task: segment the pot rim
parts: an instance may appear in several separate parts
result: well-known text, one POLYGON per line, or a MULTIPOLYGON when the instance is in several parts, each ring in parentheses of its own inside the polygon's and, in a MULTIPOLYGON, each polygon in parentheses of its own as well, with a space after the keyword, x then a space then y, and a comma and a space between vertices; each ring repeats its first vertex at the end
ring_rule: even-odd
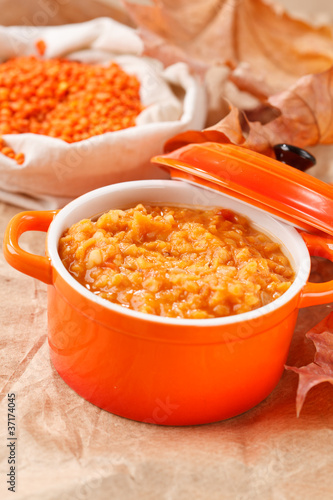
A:
MULTIPOLYGON (((109 310, 146 322, 168 325, 203 327, 224 326, 257 319, 282 307, 295 297, 302 289, 306 283, 310 272, 311 265, 309 252, 302 238, 295 228, 278 220, 263 210, 221 193, 216 193, 219 197, 231 199, 240 207, 239 213, 243 213, 243 208, 251 211, 251 223, 267 234, 269 232, 267 228, 262 228, 253 217, 255 213, 262 218, 271 223, 275 230, 270 234, 280 241, 284 253, 288 253, 288 258, 293 261, 292 266, 296 274, 295 280, 287 291, 277 299, 270 303, 255 310, 237 315, 205 319, 189 319, 164 317, 135 311, 113 303, 94 294, 82 285, 67 271, 60 258, 58 251, 58 242, 63 231, 73 223, 63 224, 74 212, 84 208, 90 202, 111 193, 128 191, 139 192, 140 188, 157 188, 184 189, 201 190, 206 191, 204 188, 180 181, 174 180, 143 180, 141 181, 133 181, 109 185, 89 192, 75 199, 60 210, 53 220, 49 228, 47 238, 47 253, 56 272, 78 293, 92 303, 96 303, 109 310), (297 246, 297 262, 283 240, 274 233, 276 229, 292 238, 297 246), (296 265, 300 267, 295 270, 296 265)), ((88 216, 81 216, 75 221, 78 221, 88 216)), ((139 195, 136 203, 140 203, 139 195)), ((211 207, 217 206, 212 203, 211 207)), ((93 217, 94 213, 89 216, 93 217)))

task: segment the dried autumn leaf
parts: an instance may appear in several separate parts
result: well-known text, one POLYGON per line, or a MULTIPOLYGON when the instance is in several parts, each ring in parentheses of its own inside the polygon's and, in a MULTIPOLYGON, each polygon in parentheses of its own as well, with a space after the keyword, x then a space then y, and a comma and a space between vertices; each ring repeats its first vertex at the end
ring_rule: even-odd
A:
POLYGON ((280 110, 281 115, 266 125, 271 137, 279 136, 284 140, 301 147, 317 144, 329 144, 333 142, 333 68, 330 69, 322 73, 305 76, 298 80, 296 84, 286 91, 280 94, 271 97, 267 100, 272 106, 280 110))
POLYGON ((302 76, 322 72, 330 68, 333 63, 333 37, 332 28, 328 26, 314 27, 303 21, 292 18, 280 6, 260 0, 199 0, 195 2, 188 0, 152 0, 151 5, 134 4, 128 1, 124 2, 129 13, 140 28, 145 29, 142 33, 148 55, 170 62, 177 60, 194 60, 200 62, 208 67, 217 64, 226 64, 233 69, 230 77, 241 90, 245 90, 261 98, 280 92, 286 89, 302 76))
MULTIPOLYGON (((232 143, 238 145, 244 145, 246 141, 244 131, 247 127, 248 123, 244 114, 242 111, 230 104, 230 111, 219 123, 212 127, 206 129, 202 131, 190 130, 172 137, 171 139, 167 141, 164 148, 166 153, 191 143, 215 142, 228 143, 232 143)), ((267 145, 267 141, 263 140, 258 149, 261 151, 265 148, 263 144, 267 145)))
POLYGON ((288 90, 269 98, 266 103, 256 114, 249 112, 247 117, 244 112, 231 105, 231 110, 220 122, 202 132, 186 132, 171 139, 165 146, 168 151, 192 142, 203 142, 208 141, 229 142, 246 147, 265 154, 272 155, 272 147, 279 143, 288 143, 302 148, 318 144, 328 144, 333 143, 333 67, 327 71, 319 74, 306 76, 300 79, 288 90))
MULTIPOLYGON (((243 127, 245 140, 243 145, 252 149, 262 151, 273 146, 278 143, 285 142, 302 148, 318 144, 333 144, 333 67, 322 73, 302 77, 286 91, 268 98, 267 104, 271 106, 271 119, 262 124, 262 120, 253 122, 247 119, 247 130, 243 127)), ((220 130, 220 123, 213 127, 220 130)), ((268 113, 267 108, 263 111, 268 113)))
POLYGON ((333 311, 328 316, 306 334, 306 337, 312 340, 316 348, 316 352, 314 362, 299 368, 286 366, 286 368, 299 374, 299 382, 297 392, 296 404, 297 416, 299 416, 307 394, 312 387, 324 382, 329 382, 333 385, 333 311))

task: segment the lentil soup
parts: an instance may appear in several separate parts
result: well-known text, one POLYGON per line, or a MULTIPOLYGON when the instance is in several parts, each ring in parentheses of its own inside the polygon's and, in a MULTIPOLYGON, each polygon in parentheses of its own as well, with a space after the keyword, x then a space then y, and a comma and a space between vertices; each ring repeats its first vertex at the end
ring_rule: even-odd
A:
POLYGON ((167 317, 193 319, 205 319, 239 314, 256 309, 280 297, 290 286, 294 279, 294 272, 287 257, 283 254, 278 243, 273 241, 265 234, 255 229, 245 217, 226 209, 216 208, 205 210, 173 206, 151 206, 139 204, 134 208, 123 210, 112 210, 100 216, 97 221, 85 219, 75 224, 64 233, 59 242, 59 253, 64 266, 79 282, 96 295, 127 308, 146 313, 167 317))

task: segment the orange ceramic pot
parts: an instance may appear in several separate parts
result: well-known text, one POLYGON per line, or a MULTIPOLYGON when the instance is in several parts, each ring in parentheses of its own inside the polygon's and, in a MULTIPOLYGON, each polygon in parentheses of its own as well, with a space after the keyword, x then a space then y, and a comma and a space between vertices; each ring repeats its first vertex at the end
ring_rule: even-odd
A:
POLYGON ((131 181, 130 182, 108 186, 89 193, 75 200, 60 211, 26 212, 19 214, 9 223, 4 242, 5 257, 13 267, 48 284, 48 330, 51 358, 56 369, 67 384, 88 401, 112 413, 139 421, 169 425, 184 425, 208 423, 232 417, 248 410, 264 399, 277 384, 283 371, 295 325, 299 308, 333 301, 333 283, 313 284, 307 282, 310 271, 310 253, 332 258, 331 242, 328 238, 306 234, 301 235, 294 227, 287 225, 261 210, 229 196, 174 180, 131 181), (164 318, 128 310, 96 296, 82 286, 67 272, 58 255, 58 242, 63 231, 75 222, 114 208, 126 208, 138 203, 179 204, 194 206, 221 206, 242 213, 251 219, 254 225, 280 243, 291 262, 296 274, 295 281, 286 293, 271 304, 245 314, 223 318, 192 320, 164 318), (22 233, 30 230, 47 231, 46 257, 28 254, 19 246, 18 239, 22 233))

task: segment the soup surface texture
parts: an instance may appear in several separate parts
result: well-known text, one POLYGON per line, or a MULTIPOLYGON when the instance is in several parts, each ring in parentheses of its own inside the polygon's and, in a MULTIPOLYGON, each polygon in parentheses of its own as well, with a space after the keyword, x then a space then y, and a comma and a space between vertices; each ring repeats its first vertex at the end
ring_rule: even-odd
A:
POLYGON ((64 233, 59 242, 59 254, 65 267, 78 281, 96 295, 127 308, 145 313, 168 317, 193 319, 221 317, 243 313, 260 307, 280 297, 290 286, 294 279, 294 272, 287 257, 282 253, 280 246, 266 235, 256 230, 245 217, 226 209, 217 208, 201 210, 175 206, 151 206, 139 204, 135 207, 125 210, 112 210, 100 216, 97 221, 86 219, 75 224, 64 233))

